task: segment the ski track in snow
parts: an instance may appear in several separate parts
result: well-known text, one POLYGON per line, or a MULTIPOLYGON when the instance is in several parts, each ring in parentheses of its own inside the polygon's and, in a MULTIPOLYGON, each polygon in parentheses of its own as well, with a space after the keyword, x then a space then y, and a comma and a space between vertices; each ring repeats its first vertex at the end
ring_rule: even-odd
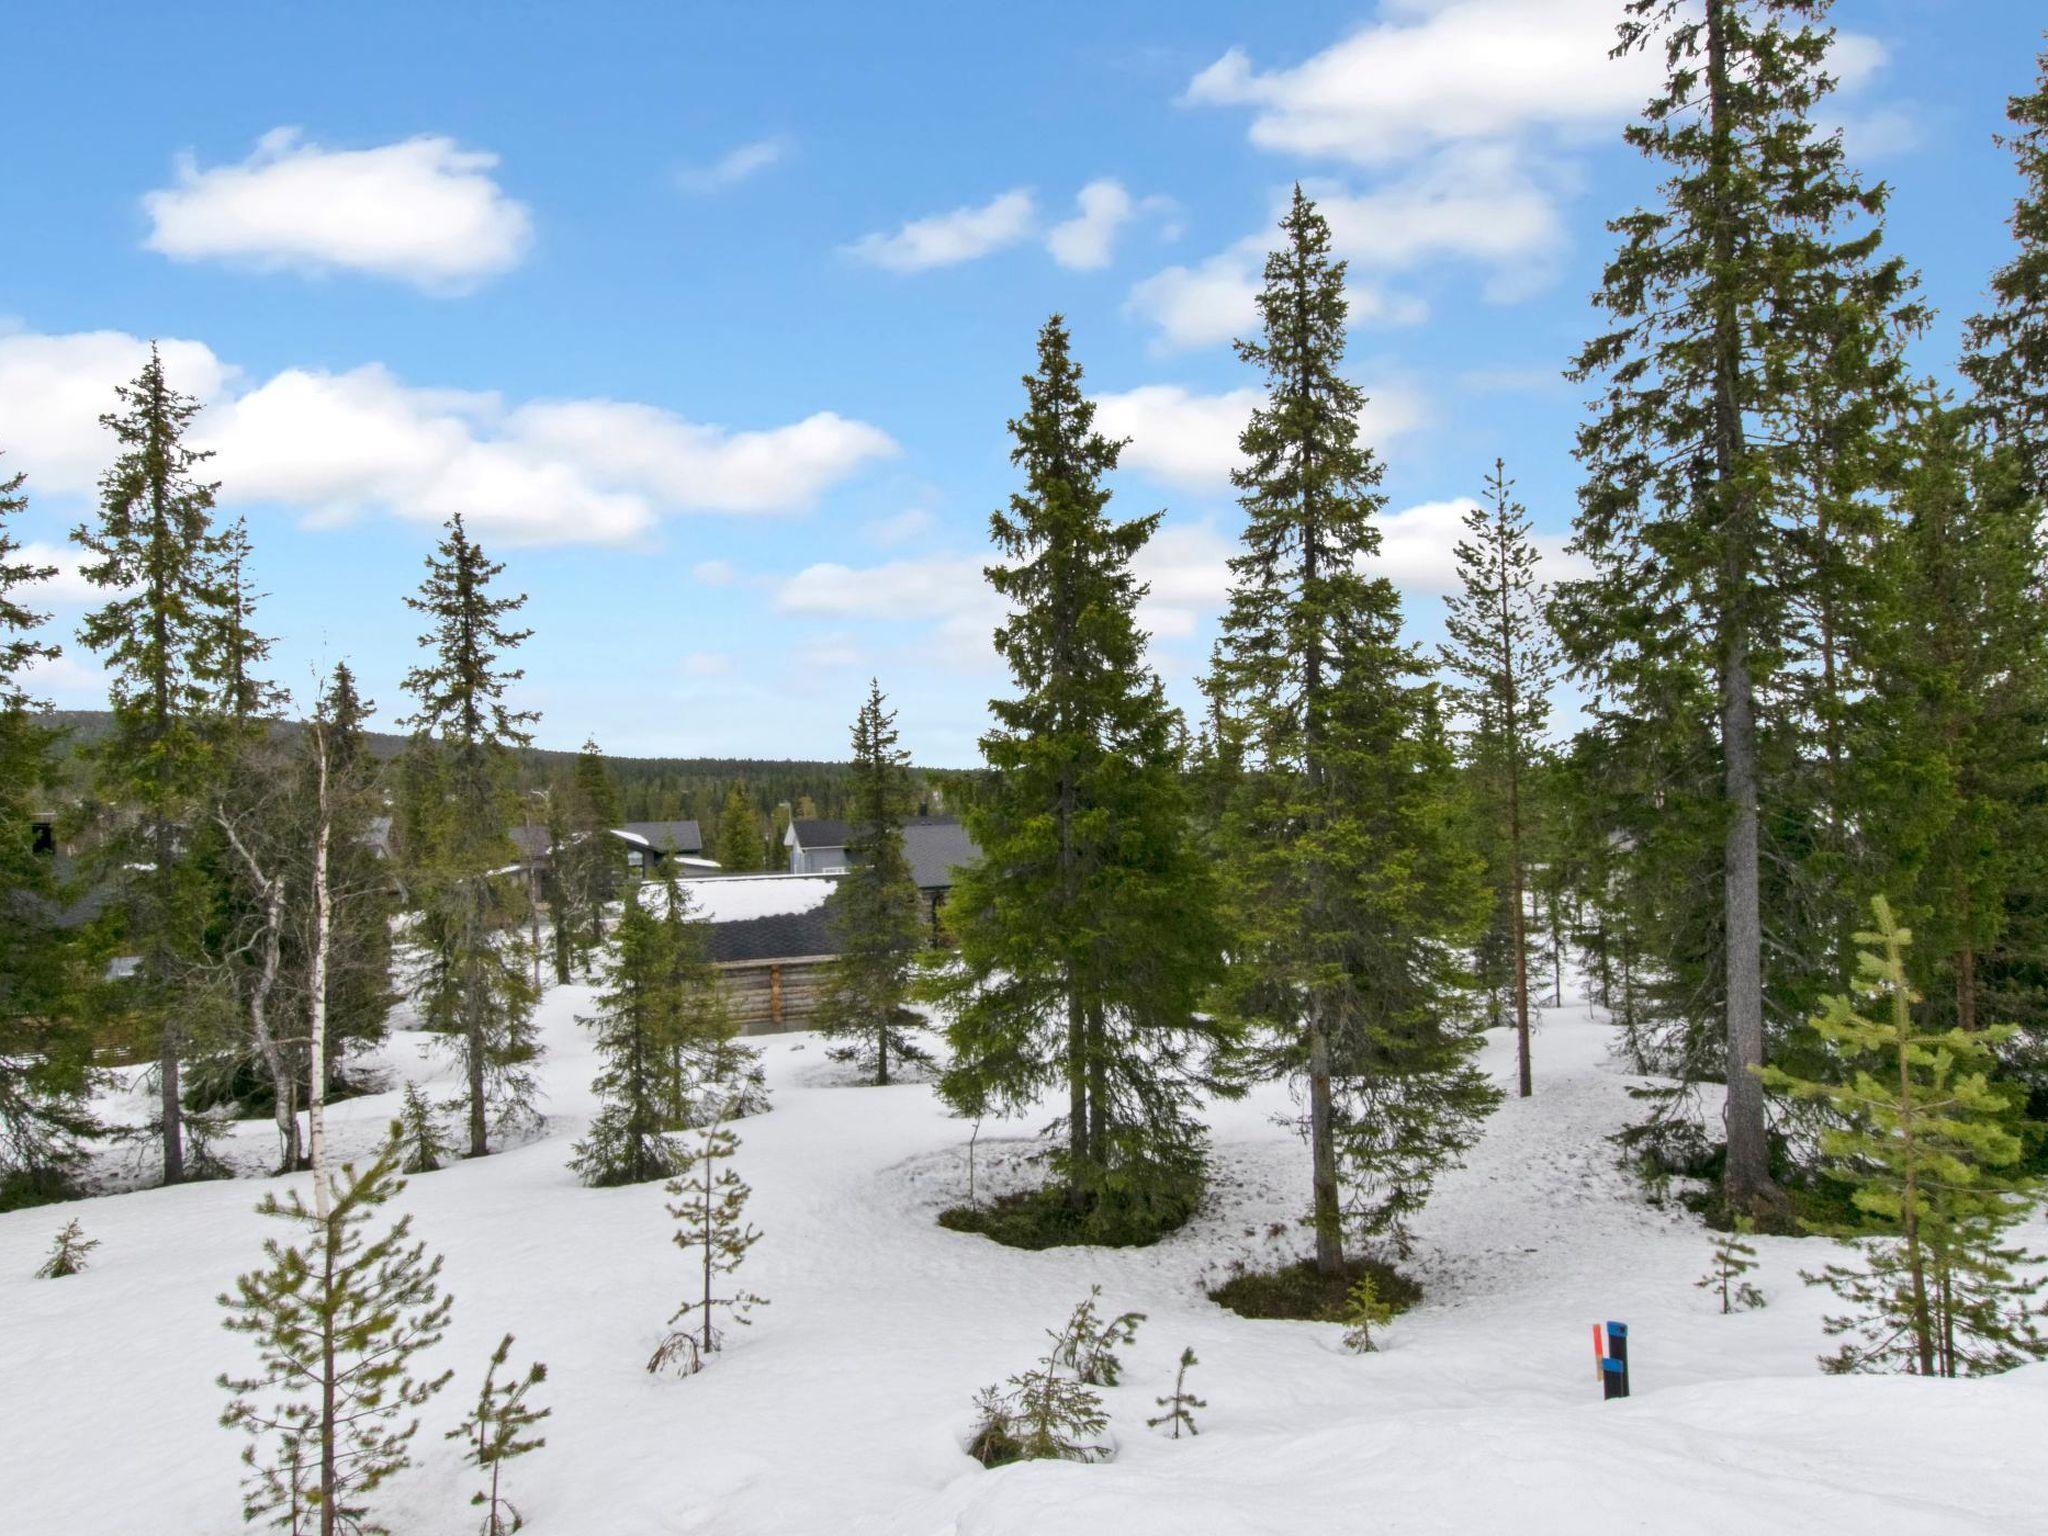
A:
MULTIPOLYGON (((772 1303, 696 1378, 650 1378, 642 1368, 689 1278, 657 1185, 589 1191, 564 1166, 591 1112, 592 1054, 575 1018, 593 994, 572 985, 543 1002, 545 1130, 509 1151, 412 1180, 399 1203, 445 1263, 456 1319, 432 1363, 459 1373, 426 1413, 413 1468, 378 1492, 377 1515, 402 1536, 473 1530, 472 1480, 447 1442, 502 1331, 517 1333, 513 1359, 548 1362, 546 1448, 507 1467, 507 1485, 534 1536, 1199 1536, 1244 1532, 1533 1533, 1980 1533, 2041 1530, 2040 1428, 2048 1411, 2048 1365, 1977 1383, 1820 1376, 1824 1297, 1796 1279, 1822 1259, 1819 1242, 1759 1239, 1769 1309, 1726 1317, 1691 1283, 1707 1269, 1710 1238, 1679 1207, 1649 1207, 1605 1140, 1633 1110, 1603 1027, 1582 1006, 1546 1011, 1535 1041, 1536 1097, 1505 1102, 1464 1168, 1447 1176, 1417 1226, 1425 1302, 1388 1328, 1381 1353, 1352 1357, 1333 1326, 1239 1320, 1204 1297, 1231 1264, 1302 1252, 1308 1162, 1280 1088, 1214 1107, 1213 1198, 1189 1227, 1149 1249, 1015 1252, 932 1221, 965 1195, 967 1124, 944 1115, 927 1083, 858 1088, 808 1034, 764 1040, 776 1108, 737 1127, 759 1241, 741 1278, 772 1303), (1107 1465, 1025 1464, 987 1473, 962 1453, 974 1391, 1026 1367, 1093 1282, 1109 1308, 1149 1314, 1108 1404, 1117 1458, 1107 1465), (1172 1442, 1145 1426, 1185 1344, 1196 1349, 1199 1438, 1172 1442), (1631 1324, 1633 1399, 1599 1402, 1588 1325, 1611 1316, 1631 1324)), ((216 1296, 257 1259, 267 1223, 251 1211, 265 1184, 239 1179, 0 1215, 0 1524, 5 1536, 224 1536, 239 1529, 240 1436, 217 1428, 219 1372, 249 1365, 246 1342, 222 1332, 216 1296), (56 1229, 74 1214, 101 1245, 87 1274, 57 1282, 30 1279, 56 1229)), ((976 1174, 983 1194, 1030 1180, 1035 1120, 983 1125, 976 1174)), ((338 1156, 371 1148, 397 1100, 390 1093, 334 1106, 338 1156)), ((448 1059, 402 1033, 384 1050, 383 1066, 446 1095, 456 1086, 448 1059)), ((275 1155, 268 1125, 246 1123, 229 1151, 244 1169, 275 1155)), ((1492 1035, 1484 1059, 1498 1082, 1511 1082, 1511 1041, 1492 1035)))

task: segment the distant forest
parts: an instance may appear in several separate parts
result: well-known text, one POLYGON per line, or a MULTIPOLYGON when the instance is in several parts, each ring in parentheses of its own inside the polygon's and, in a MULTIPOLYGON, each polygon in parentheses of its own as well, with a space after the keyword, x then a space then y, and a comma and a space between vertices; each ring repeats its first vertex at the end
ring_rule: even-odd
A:
MULTIPOLYGON (((769 812, 785 804, 793 814, 843 818, 852 774, 851 762, 756 759, 608 757, 608 763, 619 787, 626 821, 696 819, 711 827, 730 789, 740 784, 754 804, 769 812)), ((971 804, 976 770, 912 770, 920 813, 941 814, 971 804)), ((112 717, 108 711, 54 711, 47 719, 62 731, 73 750, 62 762, 67 782, 84 783, 75 750, 106 736, 112 717)), ((567 778, 576 758, 575 750, 531 748, 518 752, 520 790, 542 787, 567 778)), ((398 732, 368 732, 365 739, 378 759, 389 762, 403 751, 408 738, 398 732)), ((296 722, 281 722, 273 728, 289 736, 301 729, 296 722)))

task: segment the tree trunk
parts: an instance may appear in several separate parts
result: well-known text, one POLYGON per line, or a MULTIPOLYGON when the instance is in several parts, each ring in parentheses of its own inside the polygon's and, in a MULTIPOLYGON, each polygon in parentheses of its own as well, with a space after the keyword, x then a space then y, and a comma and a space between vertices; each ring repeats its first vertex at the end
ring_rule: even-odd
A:
POLYGON ((1068 1168, 1068 1204, 1075 1213, 1084 1213, 1087 1205, 1087 1191, 1083 1176, 1087 1163, 1089 1125, 1086 1068, 1086 1026, 1081 1000, 1070 973, 1067 994, 1067 1072, 1069 1093, 1068 1168))
POLYGON ((1342 1273, 1344 1265, 1343 1237, 1334 1131, 1334 1118, 1329 1041, 1320 1016, 1320 999, 1311 1005, 1308 1027, 1310 1110, 1310 1135, 1312 1150, 1313 1218, 1316 1248, 1315 1260, 1317 1273, 1328 1278, 1342 1273))
POLYGON ((317 817, 311 877, 312 911, 312 947, 308 982, 309 1052, 308 1137, 317 1212, 324 1222, 328 1214, 328 1188, 324 1116, 327 1074, 325 1069, 328 1011, 327 990, 332 921, 329 881, 329 855, 332 820, 326 737, 317 721, 313 727, 317 780, 317 817))

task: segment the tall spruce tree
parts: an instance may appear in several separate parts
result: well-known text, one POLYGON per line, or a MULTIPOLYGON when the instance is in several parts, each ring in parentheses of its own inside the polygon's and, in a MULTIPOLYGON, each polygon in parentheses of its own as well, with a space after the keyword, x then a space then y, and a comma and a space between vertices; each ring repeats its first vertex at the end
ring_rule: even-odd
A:
POLYGON ((573 1166, 586 1183, 600 1186, 640 1182, 674 1175, 680 1155, 672 1136, 688 1124, 687 1078, 676 1070, 679 1057, 688 1047, 686 999, 681 993, 673 947, 676 929, 642 908, 636 890, 628 891, 608 961, 596 1015, 580 1021, 593 1028, 601 1068, 593 1085, 600 1107, 586 1138, 576 1146, 573 1166))
POLYGON ((92 868, 114 891, 108 911, 123 944, 138 960, 124 999, 155 1045, 163 1180, 177 1184, 186 1174, 180 1071, 199 1005, 189 979, 202 963, 213 889, 197 849, 206 796, 218 763, 214 715, 225 602, 220 572, 222 545, 212 520, 216 486, 196 477, 208 456, 185 442, 200 403, 173 389, 155 347, 133 384, 116 388, 121 408, 100 418, 120 446, 114 464, 101 479, 98 520, 72 534, 88 555, 82 575, 109 595, 80 625, 81 642, 101 655, 110 677, 111 731, 91 749, 95 788, 105 807, 92 868))
POLYGON ((624 820, 621 796, 607 760, 594 740, 586 740, 576 759, 567 801, 569 833, 566 876, 574 891, 569 902, 578 919, 576 946, 588 965, 591 952, 605 941, 605 915, 608 905, 617 899, 623 879, 623 849, 611 834, 624 820))
POLYGON ((1464 975, 1453 950, 1475 936, 1486 903, 1477 860, 1460 841, 1453 764, 1435 689, 1416 650, 1401 641, 1399 594, 1365 566, 1380 549, 1381 464, 1357 433, 1364 395, 1341 374, 1347 311, 1344 264, 1331 258, 1328 224, 1298 187, 1265 270, 1261 339, 1238 343, 1239 355, 1262 372, 1268 393, 1240 438, 1247 465, 1235 474, 1248 522, 1208 686, 1242 763, 1225 818, 1237 936, 1224 998, 1231 1014, 1260 1034, 1259 1069, 1306 1085, 1316 1267, 1325 1277, 1343 1274, 1345 1230, 1405 1243, 1406 1218, 1426 1197, 1433 1175, 1469 1146, 1499 1095, 1476 1070, 1464 975))
POLYGON ((1813 117, 1829 90, 1827 0, 1708 0, 1696 10, 1665 0, 1629 0, 1618 52, 1662 45, 1668 79, 1626 139, 1668 172, 1659 204, 1613 221, 1619 244, 1596 300, 1615 325, 1581 350, 1576 376, 1605 382, 1599 413, 1580 430, 1578 453, 1586 471, 1576 545, 1597 573, 1560 593, 1572 663, 1596 684, 1596 705, 1657 731, 1672 820, 1657 838, 1680 866, 1672 890, 1711 891, 1713 910, 1686 919, 1707 932, 1706 959, 1690 978, 1694 1014, 1719 1013, 1727 1143, 1723 1193, 1730 1206, 1762 1214, 1782 1201, 1771 1171, 1764 1095, 1755 1070, 1766 1054, 1767 995, 1790 1028, 1826 978, 1837 923, 1804 901, 1799 852, 1814 816, 1799 759, 1809 734, 1787 684, 1815 657, 1802 590, 1817 568, 1808 548, 1815 515, 1857 504, 1837 479, 1815 496, 1813 443, 1825 436, 1838 463, 1875 463, 1865 444, 1904 394, 1898 341, 1920 323, 1909 272, 1879 251, 1884 189, 1862 185, 1813 117), (1772 976, 1765 967, 1766 907, 1775 935, 1772 976), (1674 805, 1687 778, 1704 805, 1674 805), (1706 736, 1685 726, 1704 708, 1713 724, 1706 736), (1687 755, 1704 748, 1711 773, 1687 755))
POLYGON ((928 1063, 931 1055, 915 1038, 922 1021, 907 1006, 922 940, 918 892, 904 847, 903 826, 912 804, 908 772, 909 754, 899 746, 894 712, 886 710, 878 681, 874 680, 852 730, 853 771, 848 820, 848 868, 832 894, 829 921, 838 947, 819 1009, 818 1027, 835 1041, 834 1059, 854 1061, 880 1085, 889 1084, 892 1065, 928 1063))
POLYGON ((765 867, 765 847, 760 815, 745 784, 742 780, 733 784, 724 801, 717 821, 715 845, 717 862, 728 873, 743 873, 761 870, 765 867))
POLYGON ((1452 642, 1443 649, 1443 662, 1466 681, 1460 697, 1468 720, 1466 755, 1482 801, 1480 821, 1490 873, 1498 882, 1492 931, 1504 939, 1517 1049, 1519 1095, 1532 1093, 1529 991, 1530 938, 1527 931, 1528 859, 1533 806, 1532 779, 1542 751, 1557 656, 1545 614, 1548 595, 1537 574, 1538 556, 1526 510, 1514 499, 1503 461, 1497 460, 1486 486, 1486 502, 1469 508, 1464 520, 1466 535, 1455 548, 1462 591, 1449 597, 1446 627, 1452 642))
POLYGON ((992 783, 967 820, 984 857, 960 875, 946 907, 960 959, 939 985, 954 1053, 940 1090, 962 1112, 1024 1108, 1055 1083, 1066 1090, 1063 1144, 1054 1159, 1061 1198, 1081 1231, 1099 1241, 1145 1238, 1185 1218, 1203 1187, 1204 1143, 1193 1100, 1228 1029, 1198 1012, 1221 952, 1213 879, 1193 836, 1179 750, 1180 722, 1148 665, 1135 611, 1146 590, 1130 567, 1158 525, 1159 514, 1116 523, 1107 512, 1120 445, 1098 434, 1063 320, 1054 315, 1039 333, 1037 370, 1025 378, 1026 410, 1009 424, 1026 484, 990 522, 1002 562, 986 574, 1013 614, 994 635, 1017 692, 990 705, 997 724, 981 741, 992 783))
POLYGON ((0 1210, 70 1194, 82 1154, 79 1142, 96 1130, 89 1109, 93 1054, 90 1032, 80 1018, 67 945, 58 929, 53 857, 36 844, 37 799, 53 788, 55 735, 42 718, 47 707, 25 691, 23 669, 59 654, 38 632, 48 617, 21 601, 56 570, 27 560, 8 523, 27 509, 22 473, 0 478, 0 1210))
POLYGON ((535 998, 518 950, 523 887, 500 874, 516 857, 511 841, 513 749, 531 743, 527 727, 538 715, 510 708, 504 694, 524 673, 506 664, 506 655, 531 635, 507 623, 527 599, 493 595, 492 584, 503 571, 469 536, 459 513, 431 556, 419 593, 406 602, 433 622, 420 643, 430 658, 403 679, 417 706, 409 720, 419 751, 439 761, 428 790, 438 790, 439 804, 415 809, 417 847, 408 848, 414 898, 421 907, 420 956, 413 984, 424 1021, 453 1039, 465 1071, 468 1156, 486 1155, 493 1122, 530 1110, 530 1063, 538 1053, 530 1020, 535 998))
POLYGON ((1993 308, 1969 321, 1963 371, 1975 387, 1977 406, 1990 422, 1998 442, 2015 456, 2023 489, 2036 497, 2048 497, 2048 48, 2036 59, 2037 75, 2033 91, 2009 98, 2007 114, 2013 131, 1999 142, 2013 154, 2023 186, 2010 220, 2017 251, 1991 278, 1993 308))

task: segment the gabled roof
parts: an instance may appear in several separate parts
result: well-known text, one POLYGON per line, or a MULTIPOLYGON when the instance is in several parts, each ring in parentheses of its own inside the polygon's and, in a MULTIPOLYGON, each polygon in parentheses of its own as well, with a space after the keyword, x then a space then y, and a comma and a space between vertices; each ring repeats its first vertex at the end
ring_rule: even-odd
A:
POLYGON ((958 819, 921 818, 905 828, 905 853, 911 865, 914 883, 923 890, 952 886, 954 868, 978 862, 981 851, 958 819))
MULTIPOLYGON (((827 849, 847 846, 852 827, 846 820, 804 818, 791 822, 791 830, 799 845, 807 849, 827 849)), ((907 817, 904 822, 907 839, 913 829, 955 827, 959 825, 958 817, 933 815, 907 817)))
POLYGON ((702 851, 703 843, 699 821, 692 819, 662 821, 632 821, 613 829, 614 834, 631 843, 643 843, 657 850, 682 854, 696 854, 702 851))

